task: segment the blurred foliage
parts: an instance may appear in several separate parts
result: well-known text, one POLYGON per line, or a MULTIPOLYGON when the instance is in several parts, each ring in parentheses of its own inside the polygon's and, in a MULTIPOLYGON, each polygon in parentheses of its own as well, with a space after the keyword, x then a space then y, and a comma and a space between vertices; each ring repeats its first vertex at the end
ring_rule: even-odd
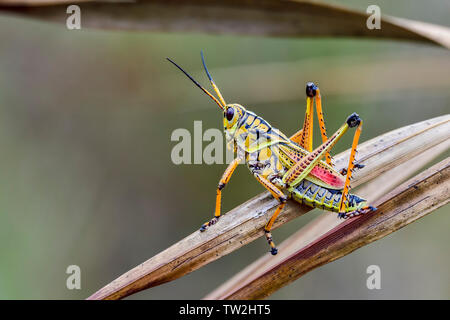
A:
MULTIPOLYGON (((198 228, 213 212, 216 185, 226 165, 173 165, 169 154, 175 143, 170 141, 172 130, 187 127, 192 133, 194 120, 203 120, 203 128, 221 128, 221 115, 206 97, 163 59, 170 56, 205 83, 198 51, 205 50, 211 72, 236 67, 237 72, 225 78, 214 77, 227 101, 241 103, 262 116, 287 134, 295 132, 303 122, 304 100, 299 98, 265 102, 254 93, 245 102, 233 92, 245 91, 247 84, 240 81, 246 75, 238 73, 241 66, 317 60, 317 73, 328 77, 313 79, 303 77, 299 68, 298 96, 302 97, 306 81, 315 80, 321 85, 327 124, 330 132, 336 129, 350 112, 357 111, 365 121, 362 141, 401 126, 450 112, 450 83, 444 81, 442 85, 421 90, 417 83, 427 83, 427 77, 448 79, 450 56, 447 50, 417 44, 374 41, 323 39, 285 39, 221 36, 137 33, 90 30, 70 31, 62 26, 0 15, 0 148, 0 240, 0 299, 48 298, 77 299, 86 297, 121 274, 169 246, 198 228), (404 82, 401 87, 385 85, 390 81, 390 70, 380 67, 376 74, 355 73, 347 61, 359 61, 382 66, 393 59, 408 61, 410 67, 401 69, 404 82), (364 83, 370 78, 387 90, 360 93, 356 84, 352 93, 339 94, 339 83, 327 83, 327 79, 339 76, 331 73, 338 66, 364 83), (66 287, 66 267, 72 264, 80 265, 82 273, 82 289, 70 291, 66 287), (439 58, 423 77, 415 71, 417 57, 439 58)), ((450 298, 449 274, 450 256, 448 252, 450 209, 446 206, 434 214, 384 239, 310 273, 298 281, 276 293, 273 298, 301 299, 394 298, 450 298), (369 291, 366 287, 366 267, 372 264, 380 265, 382 274, 382 291, 369 291)), ((132 298, 162 299, 200 298, 267 250, 265 241, 261 239, 181 279, 140 293, 132 298)), ((447 25, 448 2, 444 0, 423 2, 415 0, 414 5, 409 1, 378 1, 384 13, 447 25)), ((224 212, 263 190, 241 165, 224 193, 223 204, 224 212)), ((279 242, 319 213, 313 212, 275 231, 279 242)), ((289 77, 276 82, 268 74, 250 85, 261 89, 291 85, 289 77)), ((364 10, 366 1, 333 1, 364 10)), ((335 152, 346 150, 352 138, 347 137, 337 145, 335 152)))

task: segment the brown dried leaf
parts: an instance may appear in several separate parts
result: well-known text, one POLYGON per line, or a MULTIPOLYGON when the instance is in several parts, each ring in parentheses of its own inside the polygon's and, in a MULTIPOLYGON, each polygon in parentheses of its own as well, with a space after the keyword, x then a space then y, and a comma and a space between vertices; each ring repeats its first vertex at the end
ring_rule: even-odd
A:
MULTIPOLYGON (((450 49, 450 28, 416 21, 386 16, 382 18, 381 29, 370 30, 366 27, 367 13, 309 0, 298 1, 292 0, 281 1, 271 0, 166 0, 148 0, 146 1, 71 1, 70 4, 81 4, 83 16, 82 27, 109 29, 161 31, 166 32, 202 32, 207 33, 286 37, 355 37, 417 41, 436 44, 450 49)), ((64 26, 67 18, 66 7, 69 3, 65 0, 0 0, 0 10, 29 17, 56 22, 64 26)))

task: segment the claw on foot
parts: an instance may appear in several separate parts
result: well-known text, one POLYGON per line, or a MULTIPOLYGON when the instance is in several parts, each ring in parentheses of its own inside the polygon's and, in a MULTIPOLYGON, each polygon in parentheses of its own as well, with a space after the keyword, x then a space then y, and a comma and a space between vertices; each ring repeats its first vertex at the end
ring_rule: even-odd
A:
POLYGON ((206 229, 212 225, 214 225, 219 219, 219 217, 214 217, 214 218, 210 220, 211 221, 205 223, 201 226, 199 230, 200 232, 204 232, 206 229))
POLYGON ((377 208, 372 206, 368 206, 364 207, 354 211, 345 213, 339 213, 338 216, 340 218, 346 219, 361 215, 377 210, 377 208))
POLYGON ((338 218, 341 219, 346 219, 347 218, 347 214, 345 212, 342 212, 338 213, 338 218))
MULTIPOLYGON (((365 165, 357 163, 354 164, 354 169, 361 169, 365 167, 365 165)), ((346 175, 347 173, 347 168, 344 168, 342 169, 338 172, 342 175, 346 175)))
POLYGON ((266 235, 266 239, 268 243, 271 246, 271 250, 270 251, 272 255, 276 255, 278 253, 278 249, 276 248, 271 235, 270 231, 266 230, 264 230, 266 235))

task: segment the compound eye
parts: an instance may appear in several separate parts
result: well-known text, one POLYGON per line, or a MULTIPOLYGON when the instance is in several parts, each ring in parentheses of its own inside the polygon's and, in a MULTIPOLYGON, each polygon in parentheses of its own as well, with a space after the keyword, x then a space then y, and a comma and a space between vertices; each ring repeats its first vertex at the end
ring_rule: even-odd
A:
POLYGON ((225 114, 228 121, 231 121, 233 119, 234 115, 234 108, 229 108, 226 110, 226 114, 225 114))

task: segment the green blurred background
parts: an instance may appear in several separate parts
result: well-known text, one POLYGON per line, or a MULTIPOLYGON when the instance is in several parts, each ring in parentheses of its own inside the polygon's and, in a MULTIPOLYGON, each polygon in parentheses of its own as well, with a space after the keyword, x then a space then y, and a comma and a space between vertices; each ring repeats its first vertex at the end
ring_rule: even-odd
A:
MULTIPOLYGON (((313 80, 321 86, 328 130, 334 132, 350 112, 357 111, 365 121, 363 141, 392 129, 450 112, 450 53, 445 49, 412 43, 347 39, 279 39, 273 38, 87 30, 69 31, 64 26, 2 15, 0 23, 0 299, 83 299, 131 268, 146 260, 196 230, 213 212, 217 182, 227 165, 174 165, 171 161, 171 132, 180 127, 193 132, 193 120, 203 120, 203 128, 221 128, 222 117, 216 106, 164 59, 170 56, 206 84, 201 68, 200 49, 205 51, 210 69, 228 102, 238 102, 250 108, 287 134, 295 132, 302 125, 304 110, 304 84, 313 80), (65 269, 72 263, 81 267, 81 290, 67 290, 65 269)), ((272 299, 331 299, 450 298, 449 209, 448 205, 406 228, 334 262, 313 271, 273 295, 272 299), (381 290, 368 290, 366 268, 373 263, 381 267, 381 290)), ((247 246, 178 280, 134 295, 135 299, 194 299, 201 298, 268 250, 266 242, 261 238, 247 246)), ((449 26, 450 3, 446 0, 420 1, 356 1, 329 1, 363 10, 370 4, 379 4, 383 13, 449 26)), ((223 208, 224 212, 263 191, 245 168, 240 166, 224 193, 223 208)), ((316 210, 274 231, 278 243, 320 213, 316 210)), ((345 151, 351 140, 350 135, 336 146, 336 152, 345 151)))

